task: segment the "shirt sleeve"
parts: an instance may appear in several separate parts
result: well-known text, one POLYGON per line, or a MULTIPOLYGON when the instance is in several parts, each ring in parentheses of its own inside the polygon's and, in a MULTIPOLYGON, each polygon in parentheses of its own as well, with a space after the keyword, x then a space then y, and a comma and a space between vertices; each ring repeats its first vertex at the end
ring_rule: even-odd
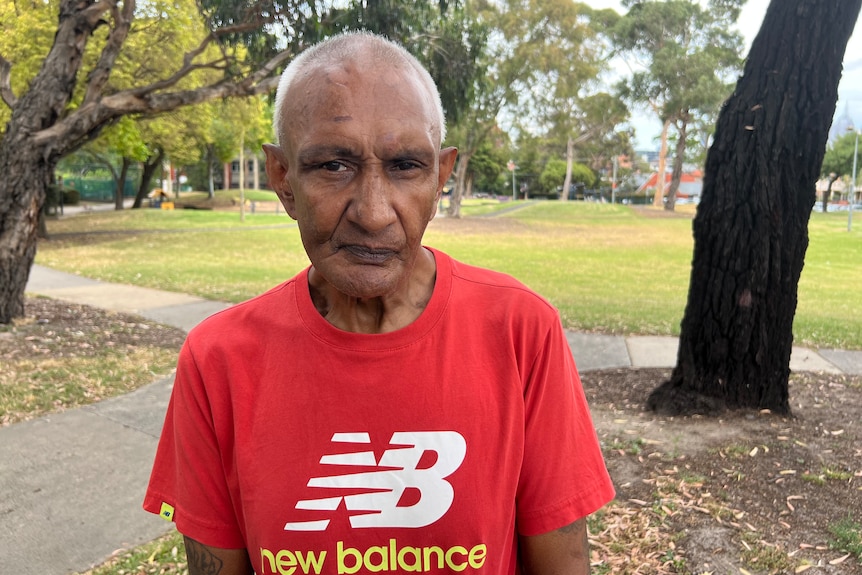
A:
POLYGON ((144 509, 175 522, 178 530, 185 535, 207 545, 223 548, 243 548, 246 544, 240 527, 241 521, 233 505, 226 472, 224 439, 220 441, 216 423, 219 419, 213 408, 213 403, 225 402, 226 398, 210 398, 191 349, 191 344, 187 341, 180 353, 175 382, 161 435, 149 484, 143 504, 144 509))
POLYGON ((561 325, 557 323, 550 329, 530 371, 525 392, 525 442, 523 462, 518 490, 517 513, 518 530, 521 535, 536 535, 556 530, 592 513, 614 498, 614 489, 606 468, 573 357, 561 325))

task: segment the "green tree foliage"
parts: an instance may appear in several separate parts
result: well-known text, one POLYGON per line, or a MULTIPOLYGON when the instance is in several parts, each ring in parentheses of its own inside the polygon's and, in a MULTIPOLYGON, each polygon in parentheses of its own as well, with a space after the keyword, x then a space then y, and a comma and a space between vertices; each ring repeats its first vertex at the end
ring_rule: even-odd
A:
MULTIPOLYGON (((619 126, 629 119, 628 109, 621 99, 604 92, 599 92, 558 101, 566 104, 561 108, 552 108, 549 117, 551 124, 548 139, 556 144, 558 149, 564 148, 567 167, 564 189, 568 189, 571 184, 577 181, 573 172, 576 157, 588 161, 594 170, 610 170, 613 158, 625 154, 630 156, 633 152, 630 142, 630 132, 619 130, 619 126)), ((568 195, 563 195, 561 199, 567 199, 568 195)))
POLYGON ((508 181, 510 174, 506 168, 511 155, 507 135, 499 130, 494 137, 486 139, 477 150, 470 164, 470 179, 472 183, 471 187, 474 192, 478 192, 498 194, 506 194, 508 181))
MULTIPOLYGON (((0 78, 5 74, 8 78, 6 87, 0 84, 0 90, 6 89, 7 94, 19 94, 25 91, 35 75, 47 53, 56 29, 56 15, 59 8, 59 0, 51 0, 44 2, 15 2, 11 0, 0 0, 0 22, 3 28, 0 37, 0 78), (15 71, 13 75, 13 62, 15 71)), ((0 105, 0 135, 4 131, 7 123, 11 118, 11 107, 0 105)))
MULTIPOLYGON (((567 173, 567 162, 559 159, 551 159, 547 163, 539 178, 539 186, 541 190, 545 195, 554 196, 559 192, 561 198, 568 195, 563 186, 567 173)), ((571 168, 571 180, 572 184, 582 184, 588 188, 592 188, 597 181, 597 176, 588 166, 578 163, 574 163, 571 168)))
POLYGON ((851 132, 841 136, 828 146, 826 150, 820 172, 822 177, 828 180, 828 187, 823 194, 821 207, 823 212, 827 212, 828 204, 831 198, 833 183, 839 179, 844 179, 858 190, 858 182, 860 165, 858 159, 858 133, 851 132), (852 182, 854 159, 856 159, 857 169, 857 182, 852 182))
POLYGON ((472 17, 466 6, 466 2, 439 0, 354 0, 343 9, 333 10, 326 24, 329 33, 345 30, 369 30, 399 42, 425 65, 438 87, 445 112, 449 122, 456 123, 470 104, 476 84, 476 78, 484 72, 480 62, 487 39, 487 29, 472 17))
MULTIPOLYGON (((854 156, 854 151, 856 151, 857 134, 853 132, 848 132, 835 140, 832 144, 827 147, 822 164, 821 171, 821 176, 827 176, 831 173, 835 173, 838 177, 851 175, 852 171, 854 156)), ((860 166, 857 159, 857 177, 858 179, 860 166)))
MULTIPOLYGON (((742 36, 733 29, 744 0, 710 0, 706 9, 697 0, 626 1, 629 11, 614 27, 614 41, 620 53, 631 61, 635 71, 629 79, 620 85, 621 95, 633 103, 648 106, 663 124, 659 172, 663 173, 669 127, 674 126, 678 135, 673 167, 673 174, 666 208, 672 210, 684 160, 688 134, 699 116, 716 117, 720 104, 730 93, 732 80, 741 65, 742 36)), ((664 193, 659 188, 655 202, 660 205, 664 193)))
POLYGON ((566 0, 506 0, 495 4, 476 3, 470 15, 489 31, 487 49, 479 66, 487 71, 475 78, 474 99, 467 113, 452 129, 448 141, 459 148, 459 158, 455 170, 455 185, 448 215, 459 216, 460 198, 468 187, 469 164, 483 142, 498 126, 498 117, 505 116, 522 128, 540 122, 541 112, 549 94, 564 93, 562 86, 582 86, 595 77, 603 57, 601 44, 595 40, 597 33, 590 21, 593 11, 583 4, 566 0))

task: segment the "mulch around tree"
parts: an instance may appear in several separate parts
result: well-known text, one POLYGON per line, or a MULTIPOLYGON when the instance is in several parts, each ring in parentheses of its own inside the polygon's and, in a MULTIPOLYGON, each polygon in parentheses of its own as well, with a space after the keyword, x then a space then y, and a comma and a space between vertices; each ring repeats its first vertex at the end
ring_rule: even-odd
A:
POLYGON ((650 391, 671 375, 667 369, 623 369, 584 373, 582 378, 609 469, 617 489, 617 500, 607 508, 592 542, 596 573, 609 566, 614 573, 818 573, 841 574, 862 573, 862 378, 818 373, 793 374, 790 385, 793 417, 780 417, 767 412, 737 412, 713 419, 702 417, 661 418, 642 408, 650 391), (616 532, 615 520, 630 531, 624 536, 616 532), (638 545, 636 531, 650 544, 638 545))

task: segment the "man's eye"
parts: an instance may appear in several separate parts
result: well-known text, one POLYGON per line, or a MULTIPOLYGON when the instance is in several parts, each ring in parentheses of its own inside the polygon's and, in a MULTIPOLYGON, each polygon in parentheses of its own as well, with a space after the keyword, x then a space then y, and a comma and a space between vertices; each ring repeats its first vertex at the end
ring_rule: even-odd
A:
POLYGON ((339 172, 344 171, 348 168, 344 164, 338 161, 331 161, 320 164, 320 168, 326 171, 333 172, 339 172))
POLYGON ((417 162, 408 160, 399 161, 393 164, 396 170, 403 171, 415 169, 419 167, 419 165, 417 162))

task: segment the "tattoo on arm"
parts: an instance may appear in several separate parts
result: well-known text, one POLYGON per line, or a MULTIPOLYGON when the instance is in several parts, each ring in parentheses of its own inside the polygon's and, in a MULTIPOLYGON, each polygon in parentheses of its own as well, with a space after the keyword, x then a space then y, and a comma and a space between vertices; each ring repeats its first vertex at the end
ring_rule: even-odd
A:
POLYGON ((185 544, 189 571, 189 575, 217 575, 222 572, 223 561, 202 544, 190 538, 185 538, 185 544))
POLYGON ((580 530, 581 532, 581 549, 585 554, 588 561, 589 555, 589 545, 588 530, 586 527, 586 518, 582 518, 559 529, 558 532, 563 535, 571 535, 580 530))

